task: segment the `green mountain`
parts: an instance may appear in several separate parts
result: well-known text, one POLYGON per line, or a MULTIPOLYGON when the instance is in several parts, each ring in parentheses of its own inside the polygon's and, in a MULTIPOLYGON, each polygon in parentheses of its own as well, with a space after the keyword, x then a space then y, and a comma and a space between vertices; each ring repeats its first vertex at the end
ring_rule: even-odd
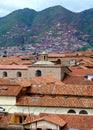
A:
POLYGON ((93 44, 93 7, 92 9, 86 10, 82 12, 77 15, 77 18, 76 18, 74 23, 77 23, 75 24, 76 28, 77 28, 82 32, 83 32, 88 35, 87 41, 91 44, 93 44))
POLYGON ((4 17, 0 18, 0 46, 9 46, 29 44, 42 43, 44 40, 47 44, 48 40, 46 37, 50 36, 53 42, 54 37, 58 38, 62 37, 61 38, 60 44, 63 41, 67 42, 70 41, 69 43, 77 44, 78 41, 83 47, 82 43, 92 45, 93 43, 93 9, 86 10, 79 13, 75 13, 68 10, 61 6, 54 6, 56 7, 51 7, 46 9, 39 12, 36 11, 28 8, 22 9, 15 11, 8 15, 4 17), (68 38, 68 41, 64 40, 68 38), (51 31, 51 36, 50 34, 51 31), (75 40, 76 38, 76 42, 75 40))
POLYGON ((41 31, 47 31, 47 29, 49 29, 53 26, 57 24, 59 22, 63 24, 64 24, 64 23, 68 25, 69 24, 72 22, 75 16, 75 13, 73 13, 70 11, 60 6, 54 6, 56 7, 51 7, 42 11, 38 12, 38 14, 35 18, 33 24, 33 28, 35 28, 35 27, 39 29, 39 31, 43 32, 41 31))
POLYGON ((15 45, 24 44, 27 38, 25 37, 29 37, 26 35, 30 35, 28 30, 32 30, 31 29, 33 22, 34 19, 37 14, 37 12, 33 10, 25 8, 26 9, 20 10, 14 11, 14 12, 6 16, 7 17, 0 18, 0 46, 10 46, 15 45))

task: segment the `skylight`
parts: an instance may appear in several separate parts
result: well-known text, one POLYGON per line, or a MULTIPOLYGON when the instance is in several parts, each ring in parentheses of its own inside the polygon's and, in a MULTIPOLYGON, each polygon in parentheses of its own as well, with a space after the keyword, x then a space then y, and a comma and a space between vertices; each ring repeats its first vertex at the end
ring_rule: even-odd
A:
POLYGON ((88 80, 92 80, 93 78, 93 74, 87 74, 89 75, 85 76, 88 80))
POLYGON ((1 88, 0 89, 1 90, 7 90, 7 87, 3 87, 1 88))
POLYGON ((38 98, 33 98, 33 100, 32 98, 33 102, 38 102, 38 98))

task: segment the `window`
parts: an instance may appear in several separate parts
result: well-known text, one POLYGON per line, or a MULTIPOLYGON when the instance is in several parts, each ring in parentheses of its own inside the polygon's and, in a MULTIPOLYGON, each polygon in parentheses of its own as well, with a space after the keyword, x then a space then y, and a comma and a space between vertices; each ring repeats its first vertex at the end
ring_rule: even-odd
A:
POLYGON ((17 77, 22 77, 22 73, 21 72, 17 72, 17 77))
POLYGON ((57 61, 57 64, 61 64, 61 60, 59 58, 57 61))
POLYGON ((41 71, 39 70, 36 71, 36 76, 38 77, 42 75, 41 71))
POLYGON ((5 108, 1 107, 0 108, 0 112, 5 111, 5 108))
POLYGON ((38 102, 38 98, 33 98, 33 100, 32 98, 33 102, 38 102))
POLYGON ((88 80, 92 80, 93 78, 93 74, 89 74, 83 77, 87 78, 88 80))
POLYGON ((10 79, 10 82, 15 82, 15 79, 10 79))
POLYGON ((52 98, 56 98, 56 95, 54 94, 52 94, 52 98))
POLYGON ((78 130, 80 129, 72 128, 67 129, 70 130, 78 130))
POLYGON ((20 115, 20 123, 22 123, 22 117, 20 115))
POLYGON ((69 97, 67 96, 66 94, 64 97, 65 99, 69 97))
POLYGON ((4 90, 3 91, 7 90, 7 87, 1 87, 0 90, 4 90))
POLYGON ((78 113, 81 114, 87 114, 89 113, 85 110, 82 110, 78 113))
POLYGON ((44 56, 44 60, 46 60, 46 56, 44 56))
POLYGON ((71 113, 76 114, 75 110, 70 110, 66 113, 71 113))
POLYGON ((3 72, 3 77, 7 77, 8 76, 7 72, 3 72))

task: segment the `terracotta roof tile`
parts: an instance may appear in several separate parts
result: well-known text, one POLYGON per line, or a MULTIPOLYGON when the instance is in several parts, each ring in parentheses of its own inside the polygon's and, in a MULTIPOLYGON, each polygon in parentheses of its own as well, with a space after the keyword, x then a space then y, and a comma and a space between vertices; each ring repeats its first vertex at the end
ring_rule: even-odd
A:
POLYGON ((16 70, 20 69, 23 70, 24 69, 28 69, 28 67, 24 65, 0 65, 0 69, 18 69, 16 70))
POLYGON ((12 115, 10 114, 5 114, 7 115, 3 115, 0 121, 0 128, 8 128, 9 124, 9 120, 10 121, 12 115))
POLYGON ((70 67, 70 69, 72 72, 71 71, 70 75, 77 76, 85 76, 89 74, 93 74, 93 69, 84 69, 77 67, 70 67))
MULTIPOLYGON (((59 123, 57 124, 62 124, 60 123, 60 119, 65 122, 67 122, 66 126, 63 128, 66 130, 70 128, 72 128, 82 130, 91 130, 93 127, 93 122, 92 124, 93 120, 93 116, 87 115, 77 115, 73 114, 75 115, 69 114, 55 114, 41 113, 40 115, 36 115, 32 114, 29 115, 29 113, 26 119, 23 124, 25 124, 35 121, 33 120, 37 120, 43 117, 48 117, 46 116, 51 117, 55 116, 54 117, 54 124, 56 120, 56 116, 58 118, 57 122, 59 123)), ((0 120, 0 128, 3 128, 16 129, 20 128, 20 130, 21 130, 21 127, 19 126, 20 127, 15 126, 15 124, 11 126, 12 125, 9 125, 11 118, 13 114, 9 114, 2 116, 2 118, 0 120)))
POLYGON ((93 85, 93 80, 89 80, 86 78, 84 77, 86 76, 78 76, 68 75, 63 81, 64 84, 76 85, 74 84, 79 85, 93 85))
POLYGON ((19 99, 18 100, 16 105, 30 106, 34 106, 41 107, 39 106, 46 107, 67 107, 82 108, 93 108, 93 99, 91 98, 85 98, 71 97, 67 96, 69 97, 62 96, 58 96, 54 97, 50 96, 42 96, 44 97, 36 96, 35 95, 31 97, 27 96, 22 97, 19 99))
POLYGON ((68 121, 67 126, 67 128, 72 128, 82 130, 87 130, 93 128, 93 122, 92 124, 93 120, 93 116, 85 115, 75 115, 68 114, 64 115, 61 115, 62 119, 64 119, 67 123, 68 121))
POLYGON ((24 78, 19 78, 15 79, 15 82, 21 86, 23 87, 27 87, 31 86, 31 81, 28 80, 24 78))
POLYGON ((0 96, 17 96, 22 89, 23 87, 27 87, 31 86, 30 80, 29 82, 27 79, 20 78, 22 79, 15 79, 1 78, 0 81, 0 96))
POLYGON ((54 117, 58 116, 63 120, 68 123, 66 125, 64 128, 66 130, 70 129, 70 128, 74 129, 85 130, 91 130, 93 127, 93 122, 92 124, 93 120, 93 116, 87 115, 77 115, 73 114, 75 115, 69 114, 54 114, 42 113, 38 115, 31 115, 33 114, 29 115, 28 116, 27 118, 29 119, 23 124, 26 124, 32 122, 34 121, 32 120, 36 120, 34 119, 39 120, 41 118, 49 115, 49 117, 52 116, 56 116, 54 117))
POLYGON ((36 122, 43 120, 47 121, 52 123, 63 127, 65 124, 66 126, 66 123, 62 118, 57 115, 54 114, 54 115, 51 114, 49 115, 50 114, 43 116, 36 119, 31 122, 31 123, 36 122))
POLYGON ((30 84, 32 83, 28 80, 24 78, 10 79, 12 78, 8 79, 10 78, 0 78, 0 85, 3 86, 18 86, 19 85, 24 87, 32 85, 30 84))
POLYGON ((30 56, 12 56, 10 57, 0 57, 0 64, 3 65, 10 65, 14 64, 17 65, 30 65, 34 62, 33 58, 30 56), (28 60, 29 58, 30 60, 28 60), (32 59, 31 59, 31 58, 32 58, 32 59))
POLYGON ((84 56, 82 57, 87 56, 93 56, 93 52, 91 51, 87 51, 85 52, 78 52, 72 53, 62 54, 54 53, 50 53, 49 52, 48 57, 73 57, 84 56))
POLYGON ((35 115, 32 113, 33 114, 28 114, 27 117, 23 123, 24 124, 28 124, 34 120, 38 119, 39 117, 40 119, 40 115, 35 115))
MULTIPOLYGON (((75 85, 63 84, 62 82, 58 81, 53 78, 54 79, 47 77, 39 77, 34 79, 34 84, 33 82, 33 78, 32 81, 27 81, 29 82, 23 80, 23 85, 22 84, 22 80, 19 81, 21 82, 17 82, 18 85, 24 87, 24 83, 25 85, 25 87, 30 85, 32 86, 28 88, 27 94, 28 92, 29 96, 25 96, 21 97, 17 100, 17 105, 21 105, 36 106, 44 106, 53 107, 51 106, 58 107, 75 107, 93 108, 93 103, 92 99, 93 95, 93 86, 91 85, 82 85, 73 84, 75 85), (31 82, 31 84, 29 83, 31 82)), ((20 91, 21 87, 19 90, 16 91, 20 91)), ((10 88, 13 86, 11 85, 12 86, 8 88, 10 88)), ((3 86, 2 84, 1 86, 3 86)))
POLYGON ((36 85, 30 88, 29 87, 29 91, 28 89, 29 93, 34 94, 42 94, 46 95, 44 94, 53 95, 51 94, 60 95, 66 95, 70 96, 68 95, 77 96, 90 96, 88 97, 93 96, 92 90, 93 92, 93 86, 91 85, 66 85, 58 86, 54 84, 49 84, 51 85, 42 85, 40 86, 36 85))
POLYGON ((93 88, 93 81, 88 81, 85 79, 83 80, 85 80, 84 82, 80 76, 78 80, 78 78, 73 76, 73 79, 71 75, 69 79, 68 77, 66 81, 65 79, 63 84, 62 82, 55 80, 55 79, 51 77, 51 78, 47 76, 46 77, 44 76, 41 77, 33 78, 31 81, 32 86, 28 89, 28 93, 33 94, 37 94, 52 95, 52 94, 59 95, 66 95, 70 96, 68 95, 72 96, 70 95, 75 96, 89 96, 87 97, 93 96, 93 92, 92 94, 93 88))
POLYGON ((31 79, 32 84, 38 84, 36 85, 42 84, 40 85, 44 84, 48 84, 46 85, 50 84, 54 84, 59 85, 65 84, 61 82, 52 77, 48 75, 48 76, 35 77, 31 79))
POLYGON ((23 88, 20 86, 0 86, 0 96, 17 96, 21 90, 23 88))
POLYGON ((0 78, 0 86, 3 86, 1 85, 5 86, 4 85, 7 86, 16 85, 20 85, 16 82, 15 81, 17 80, 13 79, 4 78, 0 78))

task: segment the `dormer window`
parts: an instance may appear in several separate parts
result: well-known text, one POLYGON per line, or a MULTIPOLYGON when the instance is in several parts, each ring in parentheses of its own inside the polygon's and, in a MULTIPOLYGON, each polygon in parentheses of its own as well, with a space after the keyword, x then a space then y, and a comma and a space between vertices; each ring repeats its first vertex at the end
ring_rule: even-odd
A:
POLYGON ((93 78, 93 74, 89 74, 86 76, 84 77, 88 79, 88 80, 92 80, 93 78))
POLYGON ((7 90, 7 87, 3 87, 1 88, 0 89, 0 90, 4 90, 3 91, 7 90))
POLYGON ((38 102, 38 98, 33 98, 33 100, 32 98, 33 102, 38 102))

